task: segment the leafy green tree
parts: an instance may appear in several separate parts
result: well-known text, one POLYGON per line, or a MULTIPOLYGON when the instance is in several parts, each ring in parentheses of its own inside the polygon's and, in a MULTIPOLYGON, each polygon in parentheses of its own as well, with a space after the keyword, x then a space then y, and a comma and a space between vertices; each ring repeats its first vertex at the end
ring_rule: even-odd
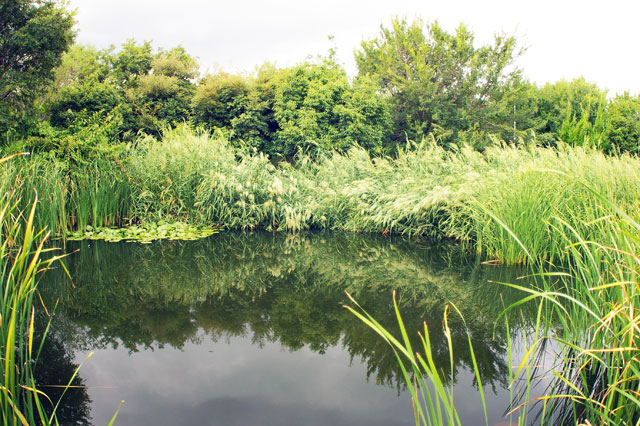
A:
POLYGON ((590 124, 594 124, 602 105, 606 103, 606 91, 599 89, 597 84, 586 82, 584 78, 580 77, 569 82, 564 80, 547 84, 540 89, 538 95, 538 106, 540 118, 546 122, 540 132, 550 134, 557 138, 563 126, 566 128, 569 123, 573 122, 577 125, 582 120, 590 124))
POLYGON ((74 36, 72 29, 74 22, 72 15, 55 1, 43 0, 5 0, 0 3, 0 135, 10 130, 25 132, 30 116, 33 117, 33 104, 42 89, 53 80, 53 69, 60 63, 62 54, 71 46, 74 36))
POLYGON ((232 125, 232 120, 242 115, 245 111, 249 103, 249 95, 252 89, 250 80, 244 76, 231 74, 224 72, 218 72, 204 77, 196 89, 193 99, 193 107, 195 123, 209 129, 230 129, 232 125))
POLYGON ((62 56, 60 65, 55 68, 54 73, 54 81, 45 97, 49 99, 55 99, 59 90, 73 83, 92 82, 105 82, 111 70, 109 62, 111 52, 108 50, 99 50, 91 46, 75 44, 66 52, 62 56))
POLYGON ((49 108, 50 120, 51 125, 60 128, 67 128, 71 126, 80 115, 84 116, 103 111, 110 111, 124 101, 114 87, 104 82, 95 81, 93 82, 85 82, 81 84, 72 84, 65 86, 60 90, 56 99, 52 101, 49 108))
POLYGON ((355 143, 371 151, 380 151, 386 135, 389 118, 387 105, 377 93, 377 87, 366 77, 359 79, 355 84, 351 85, 344 70, 330 58, 318 63, 304 63, 282 71, 277 77, 276 82, 274 106, 274 116, 279 128, 273 136, 270 152, 288 159, 300 150, 312 154, 334 150, 343 151, 355 143))
POLYGON ((609 102, 607 110, 607 141, 609 145, 605 148, 631 152, 636 154, 640 153, 640 96, 632 97, 627 92, 622 95, 617 96, 609 102))
POLYGON ((274 114, 275 92, 277 84, 277 76, 278 70, 272 64, 265 64, 259 69, 255 78, 251 80, 250 89, 243 102, 243 112, 231 119, 231 140, 241 140, 243 145, 271 154, 272 138, 279 127, 274 114))
POLYGON ((139 45, 132 39, 129 40, 123 44, 121 50, 116 54, 113 53, 114 47, 112 46, 106 54, 106 59, 110 68, 109 81, 119 89, 123 90, 133 88, 137 86, 138 81, 142 76, 146 76, 152 70, 153 51, 151 43, 147 41, 139 45))
POLYGON ((426 25, 421 19, 409 23, 404 19, 394 18, 390 28, 382 27, 379 37, 362 43, 355 56, 360 76, 370 75, 376 78, 382 91, 389 99, 393 113, 393 140, 400 142, 408 138, 419 139, 433 131, 442 135, 441 142, 445 144, 454 140, 460 131, 492 131, 496 119, 506 122, 509 118, 497 115, 496 105, 504 96, 512 81, 520 79, 520 71, 512 69, 511 65, 519 53, 516 49, 516 40, 512 37, 496 36, 493 44, 475 48, 473 34, 462 24, 451 35, 436 23, 426 25))
POLYGON ((177 47, 167 51, 161 51, 152 58, 149 69, 142 67, 141 71, 147 69, 145 74, 137 74, 124 80, 129 87, 126 91, 126 97, 133 106, 138 119, 139 129, 150 133, 159 134, 165 124, 173 125, 189 119, 191 115, 190 103, 195 91, 195 86, 193 82, 198 73, 198 63, 181 47, 177 47))

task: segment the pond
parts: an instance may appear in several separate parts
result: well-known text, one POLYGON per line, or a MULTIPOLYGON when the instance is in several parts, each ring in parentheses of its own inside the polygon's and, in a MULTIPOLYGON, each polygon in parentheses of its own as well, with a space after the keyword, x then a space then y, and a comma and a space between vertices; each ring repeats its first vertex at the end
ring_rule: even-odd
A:
MULTIPOLYGON (((493 325, 502 308, 523 296, 515 290, 494 282, 515 282, 521 270, 484 264, 455 245, 408 241, 394 237, 333 233, 288 235, 221 233, 199 241, 143 244, 92 241, 69 244, 64 249, 74 253, 65 259, 71 281, 61 268, 47 272, 39 285, 47 307, 59 301, 43 359, 39 382, 44 385, 65 384, 76 366, 83 363, 74 384, 87 387, 69 390, 58 412, 63 424, 107 424, 123 399, 116 426, 175 425, 415 425, 409 394, 405 387, 392 349, 342 305, 349 304, 345 290, 388 329, 398 331, 391 297, 394 290, 407 328, 416 337, 425 320, 429 326, 435 360, 447 380, 454 380, 457 405, 464 425, 485 424, 469 352, 466 329, 456 315, 451 315, 453 350, 453 372, 442 327, 445 304, 452 302, 462 311, 471 336, 486 395, 490 425, 504 424, 509 402, 509 374, 506 330, 493 325)), ((510 318, 511 335, 525 335, 536 312, 524 311, 510 318)), ((514 340, 514 357, 522 344, 514 340)), ((51 387, 52 396, 60 389, 51 387)))

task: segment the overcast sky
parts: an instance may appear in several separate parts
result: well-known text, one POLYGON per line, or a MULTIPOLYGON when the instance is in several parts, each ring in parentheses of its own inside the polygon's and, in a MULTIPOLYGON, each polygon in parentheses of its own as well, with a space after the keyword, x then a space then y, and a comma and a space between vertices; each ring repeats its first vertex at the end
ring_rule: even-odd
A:
POLYGON ((477 45, 490 42, 495 33, 502 32, 515 36, 527 50, 516 62, 530 80, 542 83, 583 76, 613 94, 628 90, 634 94, 640 93, 640 24, 640 0, 542 0, 525 2, 517 0, 279 0, 262 1, 242 0, 108 0, 71 0, 71 7, 77 10, 77 42, 102 48, 114 44, 118 46, 130 37, 138 41, 152 41, 154 47, 170 48, 180 44, 192 55, 198 57, 202 70, 250 71, 267 60, 281 66, 293 65, 310 55, 326 54, 333 43, 337 48, 338 58, 351 75, 356 74, 353 53, 362 40, 378 36, 380 25, 388 25, 392 16, 420 17, 429 22, 436 20, 450 32, 461 22, 466 24, 476 36, 477 45))

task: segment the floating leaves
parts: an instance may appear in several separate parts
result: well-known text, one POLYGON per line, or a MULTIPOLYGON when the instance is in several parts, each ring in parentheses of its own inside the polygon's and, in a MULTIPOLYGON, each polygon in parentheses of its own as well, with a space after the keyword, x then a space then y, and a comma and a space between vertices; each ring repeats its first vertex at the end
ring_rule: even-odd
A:
POLYGON ((113 242, 124 241, 133 241, 143 243, 149 243, 155 240, 165 239, 170 240, 194 240, 207 237, 220 231, 215 227, 197 226, 189 225, 182 222, 174 222, 170 223, 162 222, 150 222, 140 225, 135 225, 125 228, 116 229, 112 228, 94 228, 88 225, 84 231, 75 231, 68 234, 67 239, 72 240, 82 240, 86 239, 97 240, 103 240, 113 242))

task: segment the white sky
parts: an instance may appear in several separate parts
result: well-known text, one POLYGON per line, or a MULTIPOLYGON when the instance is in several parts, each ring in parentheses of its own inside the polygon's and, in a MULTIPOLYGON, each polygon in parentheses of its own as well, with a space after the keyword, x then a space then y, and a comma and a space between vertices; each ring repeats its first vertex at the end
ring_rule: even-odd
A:
POLYGON ((274 62, 279 66, 293 65, 310 55, 325 54, 332 45, 327 36, 333 36, 339 60, 352 76, 356 72, 353 53, 362 40, 377 37, 381 25, 389 26, 391 16, 421 17, 428 22, 436 20, 450 32, 462 21, 474 32, 478 44, 490 43, 494 33, 501 32, 514 35, 527 50, 516 63, 530 80, 541 83, 582 76, 608 90, 610 95, 628 90, 633 94, 640 94, 640 0, 540 0, 536 1, 502 0, 321 0, 274 0, 266 1, 244 0, 70 0, 71 8, 77 9, 78 42, 102 48, 114 44, 118 46, 130 37, 138 41, 152 41, 154 47, 170 48, 180 44, 192 55, 198 57, 203 71, 220 68, 230 71, 251 71, 266 61, 274 62))

